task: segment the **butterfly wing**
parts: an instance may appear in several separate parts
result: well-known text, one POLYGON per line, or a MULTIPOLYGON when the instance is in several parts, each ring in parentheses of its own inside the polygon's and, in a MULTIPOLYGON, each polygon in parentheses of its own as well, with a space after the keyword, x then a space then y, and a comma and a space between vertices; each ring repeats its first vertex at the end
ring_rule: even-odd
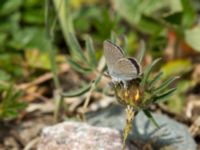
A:
POLYGON ((114 64, 120 59, 124 57, 123 50, 121 48, 110 41, 109 40, 105 40, 103 46, 104 44, 104 54, 106 61, 106 63, 108 67, 109 74, 112 76, 113 72, 112 74, 113 70, 114 64))
POLYGON ((138 63, 137 62, 134 58, 122 58, 118 60, 113 67, 113 72, 112 76, 117 79, 122 81, 131 80, 137 78, 140 72, 140 68, 138 63))

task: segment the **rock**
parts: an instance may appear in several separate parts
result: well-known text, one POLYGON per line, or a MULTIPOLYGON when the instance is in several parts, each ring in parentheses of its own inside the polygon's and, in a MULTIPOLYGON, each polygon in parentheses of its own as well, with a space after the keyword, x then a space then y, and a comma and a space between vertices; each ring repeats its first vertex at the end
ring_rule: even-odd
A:
MULTIPOLYGON (((153 147, 153 149, 162 150, 166 149, 169 150, 196 150, 196 143, 195 143, 186 126, 164 115, 155 113, 152 113, 157 122, 160 126, 159 130, 152 124, 144 114, 145 113, 140 112, 136 117, 133 123, 133 127, 132 134, 131 132, 128 140, 129 142, 134 141, 134 143, 140 143, 140 147, 139 149, 143 148, 147 143, 151 143, 151 147, 153 147)), ((114 128, 118 130, 122 131, 125 125, 125 115, 124 110, 125 109, 120 106, 114 105, 112 106, 104 109, 97 112, 91 113, 87 115, 88 120, 91 125, 107 127, 114 128)))
MULTIPOLYGON (((41 138, 37 148, 37 150, 122 150, 122 144, 121 135, 119 131, 115 129, 113 129, 102 127, 94 127, 89 125, 85 123, 71 122, 66 122, 68 121, 52 126, 48 127, 46 127, 43 129, 41 138)), ((136 149, 132 147, 131 150, 138 150, 136 149)), ((126 148, 126 150, 128 150, 131 148, 126 148)))
MULTIPOLYGON (((96 112, 87 114, 88 121, 89 125, 85 123, 72 122, 68 121, 50 127, 46 127, 43 129, 41 139, 38 145, 37 150, 122 150, 122 135, 121 133, 125 125, 125 116, 124 109, 120 106, 114 105, 96 112)), ((152 113, 157 122, 160 126, 160 128, 156 128, 147 118, 141 111, 135 118, 133 124, 133 128, 131 132, 127 141, 127 150, 153 149, 160 150, 197 150, 196 145, 186 126, 162 114, 152 113)))

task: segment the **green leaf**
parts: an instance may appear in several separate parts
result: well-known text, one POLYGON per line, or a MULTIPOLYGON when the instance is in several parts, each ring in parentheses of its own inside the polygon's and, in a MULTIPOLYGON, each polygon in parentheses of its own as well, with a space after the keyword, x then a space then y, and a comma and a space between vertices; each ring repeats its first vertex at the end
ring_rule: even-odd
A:
POLYGON ((199 43, 200 39, 200 25, 197 26, 191 29, 185 31, 185 37, 186 43, 190 46, 195 50, 199 52, 200 52, 200 41, 199 43))
POLYGON ((145 109, 143 111, 144 113, 153 124, 158 128, 160 128, 158 124, 149 110, 145 109))
MULTIPOLYGON (((35 68, 39 68, 49 70, 51 69, 51 63, 49 57, 49 53, 51 52, 38 51, 37 49, 33 49, 31 50, 26 50, 25 53, 25 58, 29 67, 35 68)), ((56 57, 54 53, 53 57, 56 57)), ((56 54, 56 51, 53 51, 53 53, 55 52, 56 54)))
POLYGON ((69 33, 69 43, 68 43, 70 47, 70 50, 74 58, 77 58, 77 60, 82 61, 80 60, 85 61, 87 62, 87 61, 86 57, 85 57, 82 49, 74 33, 69 33))
POLYGON ((142 61, 146 50, 145 42, 142 40, 140 43, 140 51, 137 58, 139 65, 142 61))
POLYGON ((68 92, 66 93, 62 93, 62 96, 65 97, 76 97, 84 94, 85 93, 90 90, 91 86, 91 84, 86 84, 86 85, 75 91, 68 92))
POLYGON ((23 1, 21 0, 13 0, 9 1, 3 0, 2 2, 1 0, 0 11, 0 16, 7 15, 8 15, 14 12, 19 9, 20 9, 20 7, 23 3, 23 1))
POLYGON ((181 0, 181 2, 183 9, 183 14, 184 12, 183 17, 182 23, 184 27, 191 27, 193 24, 194 26, 194 24, 196 20, 196 13, 194 7, 192 6, 192 2, 189 0, 181 0))
POLYGON ((128 39, 125 35, 124 37, 124 42, 123 46, 124 54, 127 55, 128 55, 128 39))
POLYGON ((116 43, 117 39, 117 36, 115 32, 113 30, 111 33, 111 41, 114 43, 116 43))
POLYGON ((13 89, 11 84, 6 91, 5 98, 4 96, 3 103, 3 107, 8 107, 12 102, 12 96, 13 92, 12 94, 13 89))
POLYGON ((180 25, 182 20, 182 14, 183 16, 182 12, 177 12, 172 14, 171 14, 163 18, 165 21, 171 24, 178 25, 180 25))
POLYGON ((163 72, 158 73, 149 83, 150 88, 151 87, 159 80, 160 80, 160 79, 163 74, 163 72))
POLYGON ((69 1, 61 0, 53 0, 56 10, 60 24, 65 40, 66 44, 68 44, 70 48, 70 52, 73 58, 79 61, 86 61, 87 63, 89 62, 85 60, 87 60, 77 39, 75 35, 72 19, 73 19, 71 14, 70 16, 70 14, 69 1))
POLYGON ((163 101, 162 102, 166 100, 166 98, 167 98, 173 94, 175 92, 176 88, 171 88, 173 89, 170 89, 162 94, 159 95, 153 98, 153 102, 155 103, 159 102, 163 101))
POLYGON ((23 22, 26 22, 28 24, 43 24, 44 22, 44 12, 43 12, 44 10, 40 8, 33 8, 35 7, 28 9, 24 12, 22 14, 22 18, 23 22))
POLYGON ((9 80, 11 77, 6 71, 2 70, 0 70, 0 80, 9 80))
POLYGON ((87 40, 86 41, 86 46, 89 56, 89 62, 91 66, 96 67, 97 63, 95 52, 93 44, 92 38, 88 36, 87 40))
MULTIPOLYGON (((15 101, 20 98, 20 96, 21 98, 23 94, 22 91, 13 91, 15 92, 11 91, 14 92, 12 94, 12 98, 11 96, 12 101, 13 101, 17 102, 15 101)), ((13 90, 13 89, 12 88, 12 90, 13 90)))
POLYGON ((100 75, 93 81, 95 85, 96 86, 101 80, 102 76, 100 75))
POLYGON ((162 79, 167 79, 169 77, 175 76, 179 74, 184 74, 184 73, 189 71, 192 67, 192 65, 191 60, 187 59, 179 59, 171 61, 170 61, 163 65, 161 69, 161 70, 163 73, 162 79))
POLYGON ((17 117, 18 113, 19 115, 18 111, 24 109, 26 107, 26 103, 20 102, 18 102, 18 99, 21 98, 22 94, 22 92, 20 91, 16 91, 11 84, 10 86, 9 84, 9 87, 7 87, 3 90, 5 90, 4 96, 2 97, 2 101, 0 103, 0 107, 1 105, 0 110, 1 108, 0 113, 0 118, 13 119, 11 118, 17 117))
POLYGON ((158 22, 149 16, 151 16, 163 8, 165 8, 168 3, 167 1, 147 0, 149 1, 133 0, 112 0, 114 7, 119 14, 132 25, 137 29, 141 31, 146 33, 153 34, 158 32, 162 29, 162 25, 158 22))
POLYGON ((146 33, 154 35, 159 33, 163 28, 163 25, 158 21, 159 20, 152 17, 153 16, 142 15, 141 18, 140 23, 139 21, 138 27, 140 30, 146 33))
POLYGON ((58 17, 60 24, 65 40, 66 43, 70 42, 69 41, 69 33, 74 33, 74 29, 72 21, 72 15, 70 15, 69 1, 57 0, 53 0, 54 4, 58 17))
POLYGON ((162 58, 156 58, 158 59, 154 60, 152 64, 151 64, 145 69, 143 78, 142 79, 141 85, 144 86, 148 80, 150 74, 153 68, 161 59, 162 58))
POLYGON ((11 46, 16 49, 22 49, 27 48, 32 49, 36 48, 42 51, 48 51, 50 47, 50 42, 46 37, 44 28, 38 27, 27 27, 20 30, 15 31, 13 34, 13 38, 11 42, 9 43, 10 45, 11 46))
POLYGON ((166 88, 173 82, 180 77, 172 77, 172 78, 165 81, 157 88, 153 90, 154 93, 158 93, 166 88))
POLYGON ((18 103, 20 102, 16 103, 14 104, 16 105, 12 106, 12 109, 19 110, 20 110, 24 109, 27 105, 27 103, 22 102, 18 103))
POLYGON ((7 118, 11 119, 16 117, 18 114, 19 113, 15 110, 10 109, 6 109, 1 115, 1 117, 7 118))
POLYGON ((77 71, 83 73, 88 73, 92 71, 93 69, 92 68, 88 68, 84 67, 75 61, 69 58, 68 57, 68 61, 71 66, 77 71))

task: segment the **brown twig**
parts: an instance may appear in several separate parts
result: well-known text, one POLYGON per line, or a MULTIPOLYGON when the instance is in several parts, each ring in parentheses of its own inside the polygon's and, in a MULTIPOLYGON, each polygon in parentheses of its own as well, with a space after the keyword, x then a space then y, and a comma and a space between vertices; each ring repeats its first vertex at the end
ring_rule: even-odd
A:
MULTIPOLYGON (((32 87, 30 86, 34 86, 45 82, 53 78, 53 74, 52 72, 48 72, 40 76, 36 79, 31 82, 26 83, 22 83, 22 84, 16 86, 16 88, 22 90, 27 90, 25 89, 32 87)), ((59 74, 62 74, 68 71, 69 69, 69 65, 68 65, 65 63, 60 66, 61 70, 60 70, 59 74)))

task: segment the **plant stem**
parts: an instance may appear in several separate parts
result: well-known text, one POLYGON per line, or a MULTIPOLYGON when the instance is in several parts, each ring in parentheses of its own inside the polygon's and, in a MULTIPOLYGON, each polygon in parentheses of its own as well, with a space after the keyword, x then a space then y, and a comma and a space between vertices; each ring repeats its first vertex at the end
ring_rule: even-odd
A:
POLYGON ((62 101, 63 101, 60 95, 61 89, 60 83, 58 77, 58 70, 56 62, 56 52, 53 50, 55 49, 54 44, 54 36, 55 26, 57 22, 57 16, 54 20, 50 28, 49 23, 49 4, 50 6, 49 2, 51 1, 47 0, 45 2, 45 16, 46 32, 47 38, 50 42, 49 49, 49 59, 51 64, 51 68, 53 75, 53 79, 55 87, 56 88, 54 97, 56 105, 54 113, 54 122, 57 122, 58 116, 58 115, 62 101))
POLYGON ((123 150, 125 150, 126 146, 126 140, 128 136, 128 135, 130 132, 132 128, 132 124, 135 114, 134 110, 133 109, 129 104, 126 108, 126 125, 123 132, 123 150))

